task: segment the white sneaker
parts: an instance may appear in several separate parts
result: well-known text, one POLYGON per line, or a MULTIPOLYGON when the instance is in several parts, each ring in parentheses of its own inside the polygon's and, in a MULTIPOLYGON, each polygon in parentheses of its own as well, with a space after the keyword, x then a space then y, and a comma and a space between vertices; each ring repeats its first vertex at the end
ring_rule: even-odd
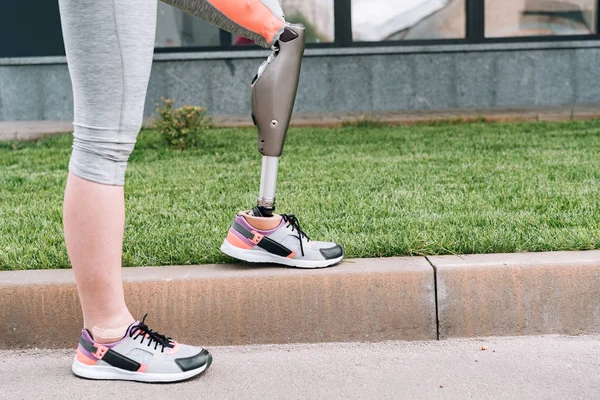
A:
POLYGON ((79 377, 98 380, 126 380, 144 382, 173 382, 185 380, 198 375, 205 371, 212 363, 212 356, 206 349, 180 344, 148 328, 143 320, 132 324, 123 338, 119 341, 109 344, 99 344, 94 341, 89 331, 83 329, 72 368, 73 373, 79 377))
POLYGON ((253 227, 246 219, 251 216, 250 212, 242 212, 236 216, 226 238, 221 247, 222 252, 234 258, 253 263, 275 263, 298 268, 321 268, 338 264, 344 257, 344 252, 342 247, 336 243, 312 241, 301 229, 297 218, 293 215, 283 214, 272 218, 279 218, 280 222, 274 229, 262 230, 253 227))

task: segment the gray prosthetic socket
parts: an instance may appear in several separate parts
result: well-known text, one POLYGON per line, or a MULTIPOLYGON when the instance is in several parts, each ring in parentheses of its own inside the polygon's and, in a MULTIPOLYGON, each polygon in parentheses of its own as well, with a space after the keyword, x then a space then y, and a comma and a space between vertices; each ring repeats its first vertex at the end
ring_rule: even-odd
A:
POLYGON ((279 40, 273 47, 273 53, 261 66, 252 83, 252 115, 254 122, 258 129, 258 148, 263 157, 260 192, 258 200, 258 206, 253 213, 265 216, 271 216, 275 207, 275 192, 279 157, 282 153, 295 102, 305 44, 305 29, 303 25, 287 24, 279 40))
POLYGON ((262 155, 273 157, 279 157, 282 152, 295 101, 305 44, 305 28, 301 25, 287 24, 279 40, 275 45, 273 53, 261 66, 252 84, 252 112, 254 121, 258 128, 259 136, 259 150, 262 155))

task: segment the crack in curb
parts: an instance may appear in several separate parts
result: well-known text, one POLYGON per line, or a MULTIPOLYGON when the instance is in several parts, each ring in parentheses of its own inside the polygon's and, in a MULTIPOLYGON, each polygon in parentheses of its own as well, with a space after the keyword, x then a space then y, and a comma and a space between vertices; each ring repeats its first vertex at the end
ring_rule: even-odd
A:
POLYGON ((428 256, 424 256, 424 257, 431 266, 433 270, 434 282, 435 309, 436 323, 436 335, 438 342, 440 339, 440 326, 439 315, 438 292, 437 273, 437 269, 435 266, 431 261, 428 256))

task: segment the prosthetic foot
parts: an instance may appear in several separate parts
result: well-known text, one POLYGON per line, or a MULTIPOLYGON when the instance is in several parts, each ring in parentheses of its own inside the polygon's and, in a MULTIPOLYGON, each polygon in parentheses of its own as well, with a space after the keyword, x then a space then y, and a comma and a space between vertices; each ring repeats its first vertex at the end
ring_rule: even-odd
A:
POLYGON ((340 262, 344 256, 343 248, 335 243, 311 241, 301 228, 297 218, 293 215, 275 214, 275 196, 279 158, 282 153, 295 101, 305 45, 305 28, 301 25, 288 24, 273 48, 273 53, 261 66, 252 83, 252 118, 258 129, 258 148, 263 157, 259 197, 257 206, 251 211, 242 212, 237 215, 225 241, 221 247, 222 251, 229 256, 249 262, 264 263, 274 263, 303 268, 315 268, 331 266, 340 262))

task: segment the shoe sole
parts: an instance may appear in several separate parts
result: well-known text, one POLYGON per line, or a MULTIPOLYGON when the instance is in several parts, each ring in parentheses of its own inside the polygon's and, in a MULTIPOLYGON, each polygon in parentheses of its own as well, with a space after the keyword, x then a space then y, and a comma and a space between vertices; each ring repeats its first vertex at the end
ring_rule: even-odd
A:
POLYGON ((220 249, 223 253, 231 257, 250 263, 261 263, 278 264, 292 267, 308 269, 326 268, 337 264, 343 260, 344 256, 334 259, 318 261, 312 261, 292 259, 265 252, 252 250, 245 250, 234 246, 225 240, 220 249))
POLYGON ((107 365, 87 365, 82 363, 75 359, 72 365, 72 372, 78 377, 95 380, 114 380, 133 381, 149 383, 169 383, 178 382, 190 379, 203 373, 211 365, 211 360, 200 368, 179 373, 167 373, 163 374, 139 372, 134 372, 123 370, 107 365))

